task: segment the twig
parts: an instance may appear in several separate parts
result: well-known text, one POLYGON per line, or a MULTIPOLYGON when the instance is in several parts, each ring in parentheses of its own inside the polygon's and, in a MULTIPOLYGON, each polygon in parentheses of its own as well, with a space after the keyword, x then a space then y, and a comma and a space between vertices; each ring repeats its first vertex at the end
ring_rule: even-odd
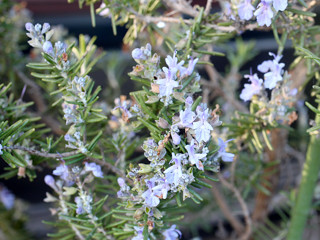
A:
POLYGON ((48 111, 47 105, 45 102, 41 93, 41 89, 35 82, 28 78, 25 74, 20 71, 16 70, 16 73, 21 80, 28 86, 31 88, 27 88, 27 92, 28 92, 30 97, 34 102, 37 107, 38 111, 38 115, 42 118, 42 120, 46 125, 50 127, 53 132, 54 133, 58 135, 63 135, 64 133, 60 127, 60 124, 53 118, 47 114, 46 113, 47 109, 48 111))
POLYGON ((207 15, 209 14, 211 9, 213 0, 207 0, 206 6, 205 9, 204 14, 207 15))
POLYGON ((232 162, 230 172, 231 173, 230 180, 231 184, 234 184, 235 180, 235 174, 236 166, 238 158, 239 157, 235 157, 232 162))
POLYGON ((82 236, 82 235, 78 229, 70 222, 68 221, 71 226, 72 229, 75 233, 79 240, 85 240, 84 236, 82 236))
POLYGON ((188 2, 184 0, 177 0, 179 1, 173 0, 164 0, 165 4, 172 9, 173 9, 178 12, 194 17, 196 17, 197 16, 199 12, 191 6, 190 2, 188 2))
MULTIPOLYGON (((139 13, 132 9, 126 9, 134 15, 133 17, 138 19, 148 24, 149 23, 153 22, 154 23, 162 22, 173 23, 179 23, 184 22, 184 23, 189 25, 193 24, 193 20, 186 19, 173 17, 165 17, 161 16, 159 17, 147 15, 143 15, 139 13)), ((221 26, 214 24, 208 24, 205 26, 207 26, 214 29, 218 31, 225 32, 232 32, 237 30, 235 27, 231 26, 221 26)))
MULTIPOLYGON (((223 77, 218 73, 214 67, 209 65, 205 65, 205 69, 209 77, 210 82, 208 83, 207 83, 203 81, 201 83, 209 87, 213 90, 217 92, 219 92, 217 93, 235 108, 235 109, 240 111, 244 113, 248 113, 248 109, 242 104, 234 98, 234 93, 230 94, 225 93, 221 88, 220 83, 219 85, 219 80, 223 81, 223 77)), ((231 77, 234 76, 234 75, 230 73, 228 77, 227 77, 229 81, 225 81, 227 82, 230 82, 231 77)))
MULTIPOLYGON (((75 151, 63 153, 53 153, 43 152, 25 147, 23 146, 19 146, 13 145, 15 146, 3 146, 3 149, 12 150, 19 150, 27 152, 33 155, 49 158, 61 158, 73 156, 80 153, 78 152, 80 151, 75 151)), ((119 169, 111 164, 107 162, 88 156, 86 159, 90 160, 99 164, 107 168, 116 174, 124 178, 126 178, 124 173, 119 169)))
POLYGON ((238 239, 242 240, 246 240, 249 239, 252 229, 252 222, 251 220, 249 211, 247 206, 245 202, 240 193, 236 187, 225 180, 221 174, 218 174, 218 177, 221 183, 227 188, 231 191, 233 192, 239 203, 243 212, 244 217, 246 225, 246 227, 245 231, 241 237, 238 239))
POLYGON ((79 153, 79 151, 75 151, 64 153, 53 153, 43 152, 29 148, 22 146, 15 145, 13 146, 3 146, 3 149, 14 150, 19 150, 27 152, 33 155, 35 155, 48 158, 60 158, 67 157, 75 155, 79 153))
POLYGON ((211 183, 212 186, 211 191, 215 198, 218 205, 219 205, 220 209, 224 215, 231 225, 239 235, 243 232, 244 228, 244 227, 240 221, 234 216, 230 210, 230 208, 227 203, 227 201, 224 197, 222 193, 219 191, 218 186, 218 185, 212 182, 211 183))

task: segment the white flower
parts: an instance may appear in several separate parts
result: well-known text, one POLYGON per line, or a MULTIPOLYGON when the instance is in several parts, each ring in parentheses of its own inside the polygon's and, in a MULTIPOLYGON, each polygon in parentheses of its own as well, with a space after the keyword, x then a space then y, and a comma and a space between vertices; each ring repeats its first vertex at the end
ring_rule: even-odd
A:
POLYGON ((257 21, 259 26, 264 26, 265 24, 268 28, 271 24, 273 15, 274 15, 272 10, 271 7, 271 1, 273 0, 262 0, 258 6, 258 8, 254 13, 254 14, 257 18, 257 21))
POLYGON ((103 172, 101 170, 101 166, 96 164, 97 163, 89 163, 85 162, 85 167, 84 169, 86 172, 90 172, 90 170, 95 177, 103 178, 103 172))
POLYGON ((253 14, 253 11, 256 9, 252 6, 251 1, 252 0, 244 0, 237 6, 238 10, 238 14, 241 20, 250 20, 252 18, 253 14))
POLYGON ((286 0, 273 0, 273 7, 274 7, 276 11, 284 11, 286 8, 288 4, 288 1, 286 0))
POLYGON ((189 108, 187 108, 187 109, 183 111, 181 109, 180 114, 180 122, 178 124, 179 127, 184 128, 186 127, 191 128, 193 126, 192 124, 195 119, 196 114, 189 108))
POLYGON ((253 74, 255 75, 245 75, 245 78, 249 78, 249 81, 251 81, 251 84, 244 84, 244 88, 241 93, 240 96, 241 99, 245 101, 251 100, 251 99, 254 95, 259 94, 261 89, 263 80, 258 78, 257 74, 253 74))
POLYGON ((173 93, 173 89, 179 86, 179 84, 178 82, 174 80, 174 74, 170 69, 166 68, 164 68, 165 76, 167 77, 155 81, 158 85, 159 83, 159 97, 168 97, 173 93))
POLYGON ((224 162, 232 162, 234 158, 235 155, 231 153, 226 152, 227 143, 230 141, 234 140, 232 139, 228 140, 224 142, 221 138, 218 138, 218 144, 220 148, 219 147, 218 153, 218 157, 221 157, 224 162))
POLYGON ((193 138, 190 145, 186 145, 185 147, 188 153, 190 163, 193 164, 195 164, 199 170, 203 170, 203 165, 200 160, 206 157, 206 154, 201 154, 195 153, 195 147, 194 140, 193 138))
POLYGON ((179 181, 182 176, 182 170, 181 159, 182 159, 184 155, 183 154, 179 154, 175 155, 175 153, 172 153, 172 158, 171 162, 175 162, 173 163, 175 164, 168 168, 164 171, 167 183, 177 186, 179 185, 179 181))
POLYGON ((213 128, 207 121, 207 120, 209 116, 209 109, 205 109, 205 111, 202 107, 198 106, 196 112, 197 110, 197 116, 199 119, 198 121, 194 122, 193 123, 193 127, 192 127, 195 131, 196 136, 196 140, 200 143, 202 141, 206 142, 209 141, 211 134, 211 130, 212 132, 213 128))
POLYGON ((110 11, 110 9, 105 6, 107 5, 103 2, 102 2, 98 10, 98 14, 103 17, 109 17, 111 16, 110 11))
POLYGON ((165 230, 162 234, 165 238, 164 240, 176 240, 176 239, 181 237, 181 235, 182 235, 180 230, 176 229, 176 225, 172 225, 169 229, 165 230))
POLYGON ((276 86, 277 82, 282 81, 283 79, 282 75, 283 73, 283 67, 286 65, 283 63, 279 63, 280 59, 281 61, 282 56, 279 56, 272 53, 269 53, 269 55, 274 57, 274 60, 271 60, 265 61, 261 64, 258 66, 258 70, 263 73, 265 73, 264 75, 265 83, 264 81, 264 86, 269 89, 273 89, 276 86))
POLYGON ((173 56, 172 58, 169 54, 166 58, 165 61, 166 62, 168 67, 170 71, 173 75, 177 75, 176 74, 179 70, 181 74, 182 73, 185 71, 185 67, 183 67, 184 61, 180 61, 178 64, 178 60, 175 55, 176 55, 176 53, 175 51, 173 56))

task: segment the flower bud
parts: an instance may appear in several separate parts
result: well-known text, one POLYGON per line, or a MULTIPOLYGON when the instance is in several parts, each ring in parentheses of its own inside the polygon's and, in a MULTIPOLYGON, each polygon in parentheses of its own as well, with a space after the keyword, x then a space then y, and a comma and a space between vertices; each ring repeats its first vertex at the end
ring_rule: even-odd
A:
POLYGON ((41 33, 43 34, 47 32, 48 32, 48 31, 50 28, 50 24, 48 23, 44 23, 42 28, 42 32, 41 33))
POLYGON ((46 41, 43 45, 43 51, 46 53, 50 55, 53 55, 54 52, 52 44, 50 41, 46 41))
POLYGON ((173 144, 178 145, 180 144, 181 138, 178 134, 174 132, 173 134, 172 132, 172 136, 173 144))
POLYGON ((49 186, 54 189, 56 188, 55 181, 55 179, 50 175, 46 175, 44 179, 45 183, 49 186))
POLYGON ((168 123, 165 119, 162 118, 158 118, 160 119, 156 121, 157 125, 162 128, 165 129, 169 128, 169 124, 168 123))
POLYGON ((26 30, 30 32, 33 31, 34 27, 32 23, 29 22, 25 24, 25 26, 26 30))

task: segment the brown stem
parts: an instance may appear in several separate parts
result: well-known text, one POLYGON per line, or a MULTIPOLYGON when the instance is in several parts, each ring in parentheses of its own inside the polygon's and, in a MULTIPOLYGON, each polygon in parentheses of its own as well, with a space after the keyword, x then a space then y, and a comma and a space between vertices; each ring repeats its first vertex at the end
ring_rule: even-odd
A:
POLYGON ((244 217, 246 225, 245 231, 239 239, 242 240, 246 240, 250 237, 252 229, 252 222, 250 217, 250 213, 248 208, 238 189, 232 184, 225 180, 221 174, 218 174, 219 179, 222 184, 231 191, 233 192, 237 200, 238 201, 243 212, 244 217))
POLYGON ((271 166, 264 169, 262 175, 261 180, 261 184, 264 188, 268 190, 270 194, 266 194, 266 193, 262 191, 258 191, 256 195, 255 202, 255 207, 251 218, 255 221, 263 221, 268 213, 268 207, 279 180, 279 163, 275 163, 281 160, 283 156, 286 144, 287 136, 287 131, 283 129, 273 129, 270 134, 271 136, 271 143, 274 149, 273 150, 267 149, 265 154, 266 158, 266 162, 272 164, 271 166))
POLYGON ((231 71, 225 79, 220 75, 214 67, 209 65, 205 65, 205 69, 208 75, 210 82, 205 83, 207 82, 202 81, 202 84, 207 86, 211 88, 214 91, 218 92, 218 94, 234 107, 237 110, 246 113, 248 113, 248 109, 239 101, 235 98, 234 93, 235 92, 233 88, 231 88, 234 83, 235 82, 239 82, 239 77, 236 70, 232 71, 231 71), (219 80, 224 83, 225 87, 224 90, 222 90, 220 83, 219 85, 219 80), (229 89, 231 90, 226 92, 225 89, 229 89))
POLYGON ((227 201, 222 193, 220 192, 217 184, 211 182, 212 187, 211 190, 211 191, 214 196, 216 200, 216 203, 219 205, 220 209, 224 215, 231 225, 239 235, 243 232, 244 228, 244 227, 240 221, 234 216, 230 210, 230 206, 228 206, 227 201))
POLYGON ((209 14, 211 9, 213 0, 207 0, 207 1, 204 13, 206 16, 209 14))

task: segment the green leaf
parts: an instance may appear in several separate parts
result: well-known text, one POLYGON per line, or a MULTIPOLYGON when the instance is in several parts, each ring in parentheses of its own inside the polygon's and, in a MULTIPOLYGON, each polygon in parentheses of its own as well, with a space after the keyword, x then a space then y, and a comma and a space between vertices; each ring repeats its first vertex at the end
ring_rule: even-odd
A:
POLYGON ((286 10, 299 15, 312 17, 316 17, 316 13, 305 11, 300 10, 289 7, 287 7, 286 10))

